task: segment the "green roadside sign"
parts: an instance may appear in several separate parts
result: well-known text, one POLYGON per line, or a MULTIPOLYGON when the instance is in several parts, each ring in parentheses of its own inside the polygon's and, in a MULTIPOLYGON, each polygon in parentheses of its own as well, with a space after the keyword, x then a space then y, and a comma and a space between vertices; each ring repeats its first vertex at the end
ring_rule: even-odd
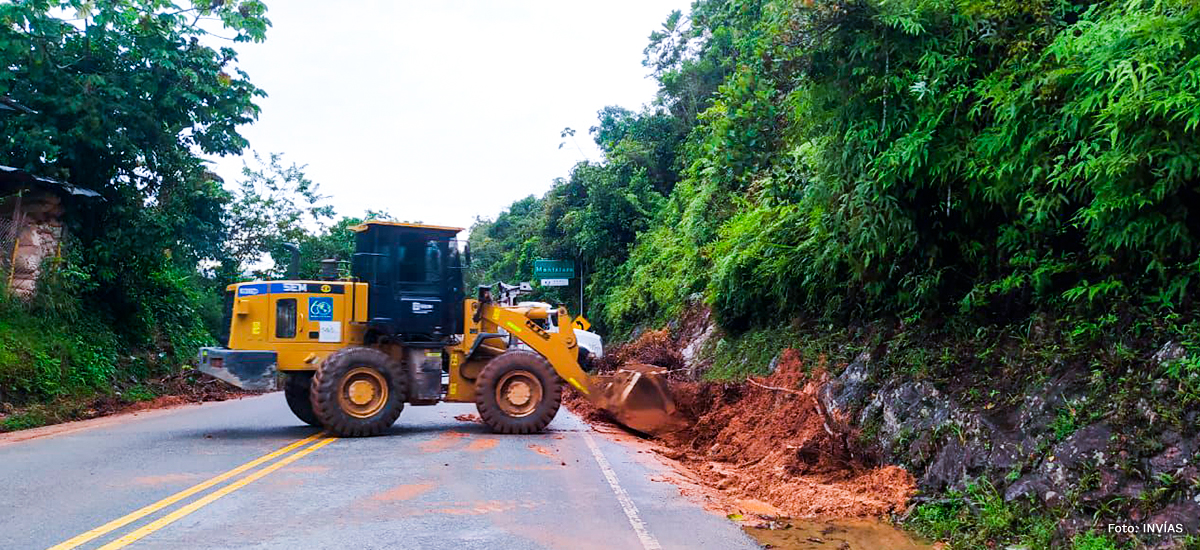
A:
POLYGON ((567 260, 557 260, 539 259, 534 261, 533 272, 534 278, 573 278, 575 275, 573 261, 567 260))

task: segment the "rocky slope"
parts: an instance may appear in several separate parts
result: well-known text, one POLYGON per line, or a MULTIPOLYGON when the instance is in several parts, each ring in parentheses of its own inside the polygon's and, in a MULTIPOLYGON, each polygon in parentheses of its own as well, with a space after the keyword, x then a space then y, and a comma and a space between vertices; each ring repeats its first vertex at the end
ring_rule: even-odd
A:
MULTIPOLYGON (((912 361, 885 339, 842 362, 824 356, 810 357, 788 344, 762 370, 770 374, 741 382, 701 381, 711 365, 712 351, 725 339, 703 308, 695 308, 666 330, 644 332, 634 342, 616 350, 605 362, 608 368, 633 360, 670 369, 676 397, 689 428, 659 439, 671 448, 670 454, 691 467, 708 484, 766 501, 794 516, 878 515, 891 513, 934 536, 955 539, 954 529, 979 529, 981 537, 962 537, 964 547, 1026 540, 1025 546, 1083 546, 1089 540, 1101 541, 1101 547, 1196 547, 1200 528, 1200 444, 1196 406, 1174 402, 1170 382, 1137 376, 1136 369, 1116 383, 1105 373, 1062 359, 1044 375, 1027 376, 1028 365, 1000 368, 973 365, 945 377, 917 368, 897 369, 897 364, 912 361), (1119 532, 1131 525, 1141 533, 1119 532)), ((1148 359, 1158 363, 1179 359, 1184 351, 1169 343, 1148 359)))

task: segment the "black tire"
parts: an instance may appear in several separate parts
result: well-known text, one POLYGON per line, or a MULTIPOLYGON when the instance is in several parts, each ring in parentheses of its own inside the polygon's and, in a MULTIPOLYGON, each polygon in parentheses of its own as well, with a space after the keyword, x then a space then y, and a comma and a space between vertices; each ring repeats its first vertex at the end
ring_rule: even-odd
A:
POLYGON ((407 396, 407 379, 398 362, 394 361, 386 354, 376 349, 363 347, 350 347, 336 351, 325 359, 312 379, 311 393, 312 405, 315 415, 323 426, 334 434, 345 437, 354 437, 378 435, 392 426, 400 414, 407 396), (387 387, 386 397, 381 397, 378 409, 370 412, 369 416, 357 416, 343 407, 346 397, 348 375, 366 373, 371 377, 370 370, 383 377, 387 387))
POLYGON ((314 412, 311 397, 311 383, 314 373, 310 371, 297 371, 286 374, 284 389, 287 404, 296 417, 307 424, 318 427, 322 425, 314 412))
POLYGON ((545 358, 533 352, 521 350, 512 350, 499 355, 484 366, 476 382, 475 401, 481 418, 493 431, 508 434, 526 434, 540 432, 553 420, 560 406, 562 398, 562 381, 545 358), (529 413, 513 415, 499 402, 498 390, 504 390, 500 386, 515 380, 531 383, 535 380, 540 384, 540 399, 528 401, 529 413))

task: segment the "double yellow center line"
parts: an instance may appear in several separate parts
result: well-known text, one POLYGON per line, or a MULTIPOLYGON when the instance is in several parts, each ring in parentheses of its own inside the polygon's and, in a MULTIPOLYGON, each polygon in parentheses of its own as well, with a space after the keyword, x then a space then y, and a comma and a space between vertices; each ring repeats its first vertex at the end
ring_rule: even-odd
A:
POLYGON ((325 433, 321 432, 295 442, 179 492, 54 546, 48 550, 70 550, 138 520, 282 456, 287 456, 182 507, 101 547, 100 550, 113 550, 122 548, 255 481, 335 441, 337 437, 325 437, 325 433))

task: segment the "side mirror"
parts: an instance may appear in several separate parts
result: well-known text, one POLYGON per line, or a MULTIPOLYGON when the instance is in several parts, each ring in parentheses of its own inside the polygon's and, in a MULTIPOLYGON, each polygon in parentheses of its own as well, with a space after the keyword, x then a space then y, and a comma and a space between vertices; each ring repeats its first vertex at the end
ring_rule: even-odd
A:
POLYGON ((471 254, 469 242, 465 243, 464 250, 464 263, 462 267, 466 268, 471 266, 471 254))

